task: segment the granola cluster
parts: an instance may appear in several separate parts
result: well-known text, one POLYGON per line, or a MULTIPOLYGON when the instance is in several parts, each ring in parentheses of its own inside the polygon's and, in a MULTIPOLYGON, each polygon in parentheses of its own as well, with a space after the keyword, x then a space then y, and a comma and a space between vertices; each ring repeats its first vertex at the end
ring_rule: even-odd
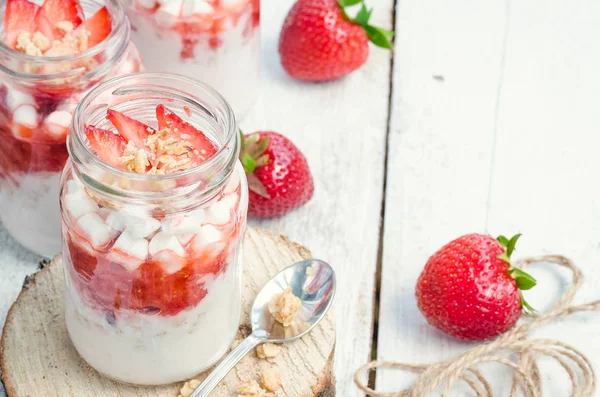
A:
POLYGON ((137 148, 133 142, 129 141, 120 159, 127 171, 145 174, 167 174, 184 171, 197 165, 192 159, 193 151, 193 147, 191 143, 185 139, 187 135, 183 134, 181 139, 170 137, 170 129, 155 130, 149 129, 149 135, 144 141, 145 149, 137 148))
POLYGON ((301 306, 301 300, 293 294, 289 286, 284 292, 275 295, 270 302, 268 307, 269 311, 273 317, 285 327, 287 327, 293 323, 298 312, 301 306))
POLYGON ((39 31, 33 33, 27 32, 22 32, 17 38, 17 42, 16 49, 21 52, 33 56, 65 56, 74 55, 88 49, 88 39, 90 32, 84 29, 79 29, 73 30, 73 24, 68 21, 63 21, 57 24, 57 28, 65 35, 59 40, 52 40, 39 31))
POLYGON ((201 383, 200 381, 196 379, 192 379, 184 384, 184 386, 180 389, 180 393, 178 397, 189 397, 192 393, 201 383))
MULTIPOLYGON (((84 28, 73 29, 73 24, 68 21, 62 21, 55 26, 64 36, 60 39, 52 40, 39 31, 33 33, 27 32, 21 32, 17 38, 16 50, 31 56, 42 57, 58 57, 75 55, 88 49, 88 40, 90 32, 84 28)), ((25 71, 29 73, 35 73, 42 72, 46 74, 59 73, 82 67, 88 70, 94 69, 98 63, 92 56, 76 62, 64 62, 42 66, 41 65, 25 63, 25 71)))

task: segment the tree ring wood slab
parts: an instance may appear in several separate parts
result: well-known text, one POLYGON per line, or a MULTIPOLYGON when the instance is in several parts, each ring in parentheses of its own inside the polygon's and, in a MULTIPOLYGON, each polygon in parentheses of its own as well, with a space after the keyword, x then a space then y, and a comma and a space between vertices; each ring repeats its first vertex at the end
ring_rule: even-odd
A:
MULTIPOLYGON (((0 344, 0 363, 3 381, 9 397, 69 397, 93 396, 98 397, 177 397, 182 383, 158 387, 136 387, 115 382, 100 375, 87 365, 78 355, 71 343, 66 329, 63 312, 64 281, 61 257, 57 257, 33 276, 26 279, 21 293, 9 311, 0 344)), ((272 368, 281 373, 282 387, 274 396, 299 397, 335 397, 335 381, 333 371, 333 360, 335 341, 335 328, 331 311, 317 328, 300 340, 283 346, 281 353, 271 362, 257 358, 254 351, 243 359, 228 375, 211 395, 215 397, 233 397, 237 385, 250 379, 258 380, 261 369, 272 368)), ((243 258, 244 270, 241 326, 237 336, 239 340, 250 332, 249 309, 258 291, 271 277, 290 264, 311 257, 308 250, 282 236, 275 236, 264 231, 248 228, 244 243, 243 258)), ((206 373, 199 375, 198 380, 205 377, 206 373)))

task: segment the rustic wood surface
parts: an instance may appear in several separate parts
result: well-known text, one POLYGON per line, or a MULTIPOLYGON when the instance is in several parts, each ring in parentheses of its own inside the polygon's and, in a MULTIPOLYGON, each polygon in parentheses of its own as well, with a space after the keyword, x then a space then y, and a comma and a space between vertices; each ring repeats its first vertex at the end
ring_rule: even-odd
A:
MULTIPOLYGON (((108 397, 120 396, 137 397, 176 397, 182 384, 160 387, 137 388, 114 382, 98 374, 81 360, 70 342, 65 325, 63 313, 64 278, 61 259, 57 257, 34 276, 27 279, 22 292, 8 314, 5 330, 0 345, 0 363, 4 371, 2 376, 9 397, 47 396, 74 397, 85 396, 108 397)), ((217 397, 231 397, 239 384, 250 379, 259 379, 260 370, 271 368, 281 374, 282 387, 274 396, 299 397, 335 397, 334 377, 332 370, 335 339, 335 326, 331 312, 314 331, 300 340, 286 345, 272 363, 257 358, 254 352, 245 357, 211 394, 217 397)), ((293 262, 312 257, 307 249, 283 237, 250 228, 244 242, 244 282, 242 322, 238 336, 240 340, 250 332, 249 311, 255 296, 265 283, 281 270, 293 262)))
MULTIPOLYGON (((240 124, 245 132, 268 128, 286 134, 305 152, 315 177, 316 195, 308 205, 282 218, 250 223, 287 236, 309 247, 314 255, 329 262, 336 268, 340 287, 335 307, 338 327, 335 367, 338 394, 344 397, 361 396, 351 379, 352 372, 371 357, 427 363, 449 357, 472 346, 444 336, 427 325, 416 308, 413 294, 415 280, 428 256, 450 239, 467 232, 524 233, 516 256, 558 252, 574 258, 583 269, 587 280, 576 302, 598 297, 600 286, 600 209, 596 174, 600 167, 597 106, 600 82, 597 38, 600 34, 600 2, 593 0, 488 0, 366 0, 375 9, 373 22, 396 31, 394 55, 372 47, 366 66, 344 79, 326 84, 309 84, 292 81, 280 67, 277 52, 278 31, 293 1, 262 0, 263 93, 251 115, 240 124)), ((0 229, 0 322, 19 292, 23 277, 36 269, 38 259, 17 246, 0 229)), ((600 315, 588 314, 565 319, 534 334, 559 338, 587 351, 598 372, 600 368, 600 315)), ((541 285, 526 295, 540 310, 565 287, 564 273, 533 270, 541 285)), ((560 369, 544 364, 545 396, 561 397, 567 394, 560 369)), ((371 380, 381 389, 394 390, 406 383, 411 377, 384 371, 371 380)), ((500 391, 510 374, 490 368, 500 391)))

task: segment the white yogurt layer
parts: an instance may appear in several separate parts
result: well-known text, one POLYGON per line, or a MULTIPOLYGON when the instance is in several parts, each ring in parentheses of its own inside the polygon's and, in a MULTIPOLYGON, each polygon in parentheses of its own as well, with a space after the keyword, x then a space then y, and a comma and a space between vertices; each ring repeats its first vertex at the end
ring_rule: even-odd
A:
POLYGON ((260 33, 257 27, 252 33, 252 37, 246 38, 243 34, 245 26, 250 22, 251 14, 250 10, 240 17, 236 25, 219 33, 221 44, 218 48, 214 49, 208 45, 209 34, 199 36, 199 41, 195 46, 193 58, 181 59, 180 55, 183 48, 182 38, 178 33, 171 31, 166 25, 163 30, 158 27, 156 20, 132 11, 129 16, 132 24, 132 39, 143 56, 145 66, 148 71, 177 73, 198 79, 209 84, 222 94, 232 107, 238 120, 243 118, 257 99, 259 94, 260 64, 260 33))
POLYGON ((17 175, 11 173, 11 177, 17 179, 18 187, 9 181, 5 181, 1 184, 0 205, 2 209, 0 213, 0 219, 7 230, 21 245, 39 255, 46 257, 52 257, 61 251, 61 225, 59 209, 59 186, 60 172, 40 172, 38 173, 17 175))
MULTIPOLYGON (((154 385, 165 384, 189 379, 211 366, 224 355, 230 346, 238 329, 240 317, 241 283, 241 269, 238 263, 229 263, 227 271, 207 284, 208 295, 195 307, 181 312, 174 316, 162 316, 129 311, 121 311, 116 314, 116 318, 89 308, 81 299, 67 272, 66 322, 70 337, 79 354, 94 368, 105 375, 119 381, 141 385, 154 385)), ((231 258, 240 258, 238 254, 231 258)))

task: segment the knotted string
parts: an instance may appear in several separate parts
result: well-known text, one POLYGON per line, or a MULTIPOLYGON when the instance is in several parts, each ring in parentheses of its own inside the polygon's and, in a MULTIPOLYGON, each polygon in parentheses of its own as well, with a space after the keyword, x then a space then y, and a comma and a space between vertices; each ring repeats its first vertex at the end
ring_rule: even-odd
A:
POLYGON ((535 358, 548 357, 556 361, 568 375, 572 386, 571 397, 585 397, 592 396, 596 387, 596 379, 594 371, 587 357, 580 351, 571 346, 556 340, 542 339, 527 340, 527 337, 532 330, 539 328, 554 320, 577 312, 594 311, 600 310, 600 300, 576 306, 572 305, 573 298, 582 284, 583 277, 580 269, 568 258, 557 255, 547 255, 528 258, 518 261, 518 266, 522 267, 535 263, 547 263, 563 266, 572 270, 572 284, 568 291, 564 293, 551 309, 545 313, 532 315, 527 314, 528 319, 493 341, 474 348, 450 360, 428 365, 409 364, 392 361, 373 361, 355 371, 354 380, 357 386, 366 394, 373 397, 425 397, 443 385, 442 397, 447 397, 457 381, 461 381, 467 384, 477 397, 495 397, 490 384, 476 367, 483 363, 498 363, 511 368, 513 372, 513 381, 509 397, 516 397, 520 389, 528 397, 542 397, 542 390, 540 373, 535 358), (370 388, 361 382, 360 377, 361 373, 378 368, 390 368, 401 369, 419 373, 417 378, 410 388, 394 392, 379 392, 370 388), (514 360, 515 354, 519 360, 514 360))

